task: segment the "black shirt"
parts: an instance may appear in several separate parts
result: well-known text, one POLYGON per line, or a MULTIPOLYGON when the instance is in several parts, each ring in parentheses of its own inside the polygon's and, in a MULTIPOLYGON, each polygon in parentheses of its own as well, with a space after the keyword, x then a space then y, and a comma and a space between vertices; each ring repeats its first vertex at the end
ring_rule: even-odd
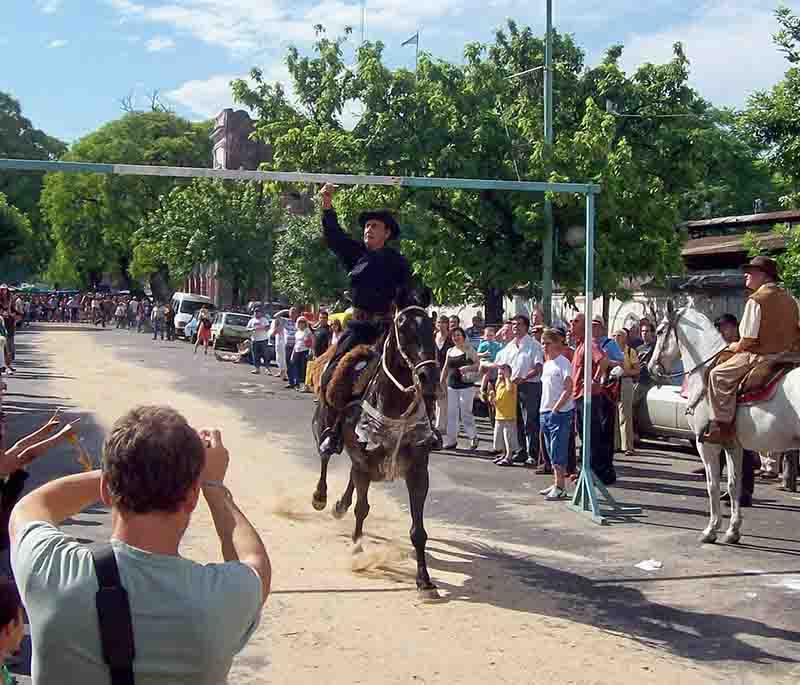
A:
POLYGON ((326 352, 330 344, 330 327, 326 325, 324 326, 319 326, 314 333, 314 353, 315 357, 319 357, 326 352))
POLYGON ((369 313, 385 313, 389 311, 398 289, 408 284, 410 280, 410 269, 405 257, 392 247, 385 247, 379 250, 368 250, 364 244, 347 235, 340 226, 334 209, 325 209, 322 216, 323 235, 329 248, 336 254, 349 273, 353 306, 369 313))

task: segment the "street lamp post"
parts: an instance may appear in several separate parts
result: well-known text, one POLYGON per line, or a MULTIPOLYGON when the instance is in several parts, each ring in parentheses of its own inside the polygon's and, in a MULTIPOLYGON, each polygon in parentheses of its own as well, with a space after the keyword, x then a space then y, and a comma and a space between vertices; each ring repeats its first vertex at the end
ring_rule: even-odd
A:
MULTIPOLYGON (((544 147, 543 151, 545 178, 549 178, 551 170, 551 164, 553 140, 553 104, 552 99, 553 66, 552 0, 546 0, 546 25, 544 79, 544 147)), ((552 315, 553 263, 553 254, 554 232, 552 204, 550 198, 545 196, 544 205, 544 211, 545 229, 543 239, 542 284, 542 307, 545 323, 550 326, 552 315)))

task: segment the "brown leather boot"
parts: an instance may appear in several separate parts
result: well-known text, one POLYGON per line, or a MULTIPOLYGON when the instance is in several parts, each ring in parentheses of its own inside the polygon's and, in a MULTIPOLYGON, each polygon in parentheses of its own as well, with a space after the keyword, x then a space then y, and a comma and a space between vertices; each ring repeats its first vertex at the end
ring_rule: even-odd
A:
POLYGON ((715 421, 711 421, 709 424, 705 434, 703 435, 702 442, 706 442, 721 445, 727 445, 735 442, 735 428, 733 423, 724 423, 715 421))

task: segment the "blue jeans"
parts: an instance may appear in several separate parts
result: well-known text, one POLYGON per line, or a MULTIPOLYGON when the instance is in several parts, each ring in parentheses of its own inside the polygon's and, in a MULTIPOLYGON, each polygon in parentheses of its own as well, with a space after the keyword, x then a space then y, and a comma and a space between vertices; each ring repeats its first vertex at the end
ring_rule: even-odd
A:
POLYGON ((547 450, 552 464, 566 469, 568 462, 568 450, 573 424, 573 409, 565 412, 555 412, 549 411, 540 413, 540 425, 547 450))
POLYGON ((267 369, 269 365, 268 347, 267 340, 261 341, 253 341, 251 347, 252 360, 256 370, 260 370, 262 358, 267 369))

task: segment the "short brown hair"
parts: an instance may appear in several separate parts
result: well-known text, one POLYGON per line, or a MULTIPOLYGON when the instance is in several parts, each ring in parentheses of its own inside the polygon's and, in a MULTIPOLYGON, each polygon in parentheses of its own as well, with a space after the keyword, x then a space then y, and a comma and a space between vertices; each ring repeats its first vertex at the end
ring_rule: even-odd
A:
POLYGON ((117 420, 104 444, 102 466, 110 494, 115 505, 126 511, 139 514, 155 511, 175 512, 186 498, 190 489, 200 476, 205 465, 205 450, 200 436, 176 410, 162 406, 139 406, 117 420))
POLYGON ((545 328, 542 334, 542 342, 545 343, 545 342, 553 344, 562 344, 563 340, 561 335, 557 329, 551 328, 545 328))

